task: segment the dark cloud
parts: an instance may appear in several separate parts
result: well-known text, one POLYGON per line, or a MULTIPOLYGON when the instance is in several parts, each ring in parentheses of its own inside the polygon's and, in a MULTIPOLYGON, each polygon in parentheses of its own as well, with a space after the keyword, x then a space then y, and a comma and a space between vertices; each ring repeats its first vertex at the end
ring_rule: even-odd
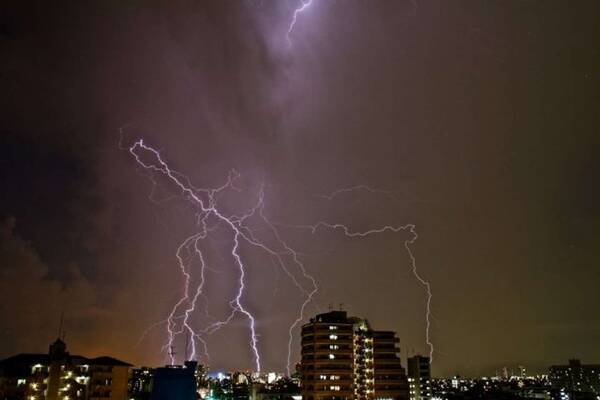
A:
POLYGON ((89 335, 92 328, 98 321, 101 313, 95 306, 96 289, 81 273, 77 265, 71 264, 63 266, 63 278, 59 280, 51 278, 47 267, 32 244, 14 235, 15 218, 8 218, 1 226, 2 234, 0 246, 0 262, 2 266, 0 273, 0 284, 1 302, 0 312, 3 321, 7 321, 2 330, 2 339, 5 343, 6 348, 21 349, 43 349, 47 344, 47 337, 53 333, 58 334, 61 313, 66 312, 79 326, 77 343, 89 335), (47 332, 47 335, 39 335, 38 332, 47 332))

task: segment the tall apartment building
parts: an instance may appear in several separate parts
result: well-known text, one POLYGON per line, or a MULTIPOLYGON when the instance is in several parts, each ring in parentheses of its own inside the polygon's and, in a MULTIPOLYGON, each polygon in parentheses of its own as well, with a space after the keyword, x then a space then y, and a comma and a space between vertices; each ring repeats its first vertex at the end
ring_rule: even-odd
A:
POLYGON ((555 365, 550 367, 550 372, 549 376, 551 383, 553 389, 566 393, 568 398, 574 398, 583 393, 589 393, 600 397, 600 364, 582 364, 580 360, 576 359, 571 359, 567 365, 555 365))
POLYGON ((416 355, 407 359, 409 389, 410 391, 410 400, 429 400, 431 397, 431 381, 430 362, 430 358, 424 356, 416 355))
POLYGON ((399 340, 393 331, 373 331, 367 320, 356 317, 348 317, 346 311, 333 311, 317 315, 302 327, 302 358, 300 367, 302 396, 304 400, 408 400, 408 386, 406 376, 398 355, 400 351, 398 346, 399 340))
POLYGON ((129 372, 131 365, 110 357, 87 358, 79 355, 71 355, 67 352, 65 343, 58 338, 54 343, 50 345, 48 354, 20 354, 0 361, 0 399, 53 400, 73 400, 77 399, 86 400, 127 400, 129 372))

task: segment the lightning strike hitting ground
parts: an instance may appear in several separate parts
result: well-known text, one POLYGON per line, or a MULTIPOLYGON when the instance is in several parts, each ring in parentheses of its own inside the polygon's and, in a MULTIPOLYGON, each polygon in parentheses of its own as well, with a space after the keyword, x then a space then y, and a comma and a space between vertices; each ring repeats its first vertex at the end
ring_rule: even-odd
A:
MULTIPOLYGON (((260 373, 261 367, 255 316, 242 304, 246 286, 247 263, 240 256, 240 245, 244 243, 273 257, 305 297, 298 316, 289 329, 290 341, 288 359, 288 371, 291 357, 291 344, 294 329, 304 318, 305 307, 310 303, 318 289, 315 279, 307 273, 296 252, 282 240, 277 230, 264 215, 264 188, 261 187, 256 204, 243 215, 227 214, 219 207, 217 195, 226 190, 240 191, 233 185, 239 174, 233 170, 229 175, 227 182, 219 188, 213 189, 195 188, 184 175, 170 168, 158 151, 147 145, 140 139, 129 146, 129 151, 139 166, 147 171, 162 175, 178 188, 183 198, 193 204, 196 209, 198 231, 184 240, 177 249, 176 256, 184 281, 182 297, 176 302, 166 320, 153 325, 166 324, 168 338, 162 350, 171 349, 177 336, 183 334, 191 337, 191 359, 198 359, 196 340, 203 344, 204 356, 208 359, 208 353, 205 338, 228 324, 239 314, 243 316, 249 321, 250 335, 250 345, 254 358, 255 370, 260 373), (199 243, 219 228, 228 230, 230 237, 230 253, 238 272, 237 293, 233 299, 229 301, 231 312, 225 319, 213 322, 201 330, 192 326, 190 319, 195 312, 199 300, 203 294, 207 266, 199 243), (257 216, 271 231, 275 239, 275 246, 269 245, 257 237, 254 232, 246 223, 251 218, 257 216), (199 261, 199 282, 192 296, 190 288, 193 276, 192 264, 193 259, 199 261), (312 284, 306 289, 297 279, 285 257, 291 258, 291 262, 300 272, 303 278, 312 284)), ((168 355, 171 365, 176 361, 172 350, 168 355)), ((151 177, 154 191, 157 182, 151 177)))
MULTIPOLYGON (((432 295, 431 286, 429 282, 422 278, 417 269, 416 260, 410 246, 419 238, 414 224, 408 224, 400 226, 395 226, 387 225, 382 227, 364 231, 354 231, 345 224, 337 223, 332 223, 320 221, 313 225, 279 225, 291 228, 309 229, 314 234, 320 229, 341 230, 344 235, 350 238, 362 238, 376 234, 387 233, 385 232, 397 233, 403 231, 407 231, 411 233, 412 237, 404 242, 404 246, 410 258, 412 272, 416 279, 425 287, 427 295, 425 321, 426 325, 425 336, 425 340, 429 350, 430 363, 433 361, 434 346, 430 338, 431 318, 431 307, 432 295)), ((338 194, 366 188, 371 192, 379 192, 383 193, 390 192, 372 189, 362 185, 351 188, 339 190, 325 197, 331 199, 338 194)))
MULTIPOLYGON (((372 234, 383 233, 387 231, 396 232, 407 230, 413 235, 412 239, 405 241, 404 244, 411 261, 412 272, 416 279, 425 287, 427 295, 425 320, 426 324, 425 336, 426 342, 429 348, 429 354, 430 362, 433 361, 434 346, 430 338, 431 318, 431 307, 432 295, 431 286, 429 282, 422 278, 417 269, 416 260, 410 247, 418 238, 415 225, 409 224, 397 227, 389 226, 362 232, 352 232, 346 225, 340 224, 332 224, 321 221, 314 225, 308 226, 296 226, 311 229, 313 235, 319 227, 342 230, 345 236, 352 237, 364 237, 372 234)), ((382 194, 394 196, 399 191, 376 189, 363 184, 345 188, 339 189, 328 194, 319 196, 328 200, 332 200, 338 196, 357 191, 365 191, 372 194, 382 194)))
MULTIPOLYGON (((307 271, 297 252, 282 237, 276 226, 309 229, 314 234, 320 229, 341 230, 348 238, 360 238, 380 233, 407 231, 413 236, 403 243, 410 257, 413 274, 427 290, 426 341, 432 357, 434 348, 429 336, 432 294, 430 284, 418 274, 415 258, 410 247, 418 238, 414 225, 389 226, 363 231, 354 231, 344 224, 321 221, 313 225, 284 225, 271 222, 265 213, 264 185, 260 187, 255 205, 241 215, 226 213, 219 205, 217 195, 227 190, 241 192, 234 182, 241 176, 235 171, 231 171, 225 184, 215 189, 196 188, 186 176, 172 169, 157 150, 147 145, 140 139, 132 144, 128 149, 138 165, 148 172, 153 185, 150 200, 158 184, 153 174, 160 174, 180 190, 180 197, 191 203, 196 210, 196 225, 199 229, 184 240, 175 253, 183 280, 183 294, 173 307, 167 318, 154 324, 143 333, 142 338, 154 327, 166 324, 167 340, 163 347, 171 364, 176 362, 172 348, 177 337, 182 334, 192 339, 188 349, 191 353, 189 359, 198 359, 197 341, 202 345, 204 358, 208 361, 209 355, 205 338, 227 325, 237 316, 243 316, 249 323, 250 337, 249 344, 254 357, 255 371, 260 372, 261 368, 258 336, 255 317, 243 304, 246 287, 246 276, 249 263, 243 260, 240 254, 240 247, 242 243, 271 256, 304 297, 297 316, 290 326, 288 332, 287 373, 291 373, 291 356, 295 329, 304 320, 306 307, 310 304, 318 290, 317 282, 307 271), (201 244, 211 233, 224 228, 230 237, 229 253, 238 274, 236 295, 228 302, 231 311, 226 318, 209 323, 203 328, 196 328, 190 319, 197 311, 200 298, 205 301, 205 315, 209 317, 207 300, 204 296, 205 272, 208 268, 201 244), (269 244, 263 239, 259 238, 248 222, 252 218, 260 220, 266 231, 271 231, 273 243, 269 244), (192 281, 197 277, 198 282, 192 295, 192 281), (309 282, 308 286, 302 283, 294 271, 298 271, 304 282, 309 282), (199 265, 194 272, 194 261, 199 265)), ((338 195, 359 190, 365 190, 371 193, 382 193, 389 194, 394 192, 375 189, 362 185, 341 189, 323 197, 331 201, 338 195)))

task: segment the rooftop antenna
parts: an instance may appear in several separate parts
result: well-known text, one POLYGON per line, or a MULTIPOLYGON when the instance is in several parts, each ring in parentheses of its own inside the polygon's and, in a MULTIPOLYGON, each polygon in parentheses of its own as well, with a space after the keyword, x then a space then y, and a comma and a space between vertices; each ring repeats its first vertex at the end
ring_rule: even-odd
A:
POLYGON ((64 334, 63 330, 64 318, 64 311, 65 310, 61 311, 59 327, 58 332, 58 336, 56 337, 60 338, 63 337, 63 342, 64 340, 64 334))
POLYGON ((170 346, 170 349, 169 354, 172 359, 174 359, 174 357, 177 353, 174 350, 174 346, 170 346))
POLYGON ((328 308, 329 311, 332 311, 333 309, 333 303, 329 303, 328 308))
POLYGON ((186 334, 185 352, 185 357, 184 361, 188 361, 188 356, 189 338, 189 334, 190 333, 186 334))
POLYGON ((339 311, 343 311, 343 307, 344 303, 339 303, 339 311))

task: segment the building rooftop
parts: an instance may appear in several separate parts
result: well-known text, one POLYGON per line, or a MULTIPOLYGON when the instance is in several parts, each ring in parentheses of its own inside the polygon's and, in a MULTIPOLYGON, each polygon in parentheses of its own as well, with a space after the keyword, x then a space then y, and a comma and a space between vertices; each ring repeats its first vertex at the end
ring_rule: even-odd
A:
POLYGON ((90 365, 100 365, 107 366, 105 365, 120 366, 131 366, 133 365, 109 356, 102 356, 100 357, 99 357, 88 359, 90 365))
POLYGON ((23 353, 16 355, 0 361, 0 369, 6 366, 17 365, 22 365, 26 364, 29 365, 42 364, 46 364, 49 360, 48 354, 23 353))
POLYGON ((312 318, 311 317, 311 322, 338 323, 349 323, 346 311, 330 311, 330 312, 319 314, 312 318))
MULTIPOLYGON (((9 373, 12 371, 17 371, 23 368, 29 368, 37 364, 48 365, 50 358, 48 354, 36 353, 22 353, 17 355, 10 357, 0 361, 0 370, 5 373, 9 373)), ((71 362, 76 365, 82 365, 113 366, 133 366, 130 364, 109 356, 104 356, 93 358, 89 358, 78 355, 71 355, 67 354, 66 357, 71 362)))

